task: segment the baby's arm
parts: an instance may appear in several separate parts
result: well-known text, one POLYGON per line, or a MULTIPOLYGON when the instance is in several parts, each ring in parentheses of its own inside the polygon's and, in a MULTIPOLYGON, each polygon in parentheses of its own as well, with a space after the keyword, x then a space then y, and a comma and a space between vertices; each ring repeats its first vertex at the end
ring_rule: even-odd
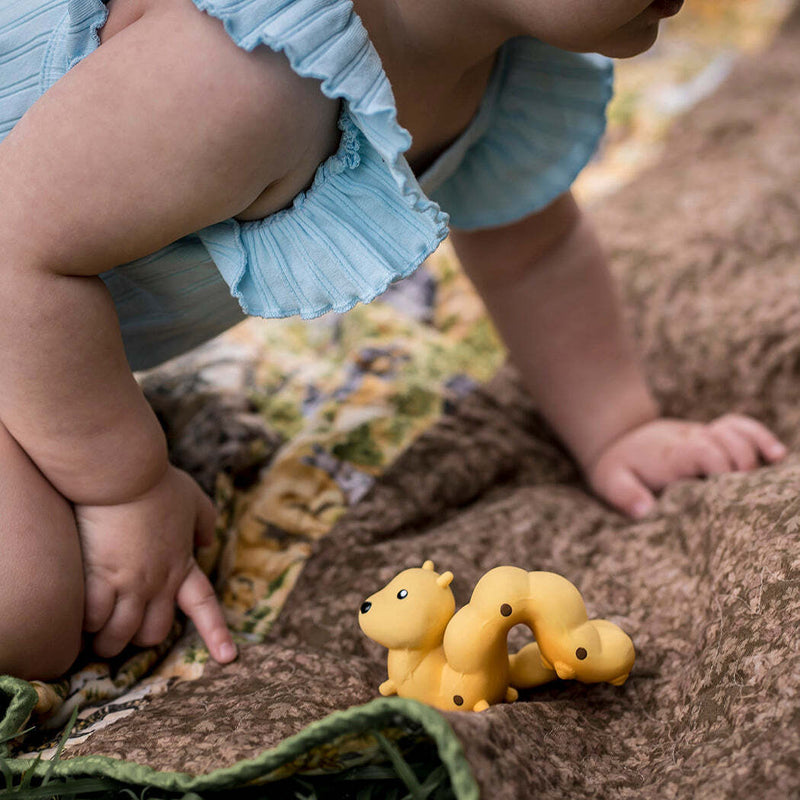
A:
POLYGON ((246 53, 235 46, 219 24, 188 3, 164 1, 107 41, 56 84, 28 112, 0 146, 0 281, 0 419, 52 485, 75 505, 86 574, 86 628, 94 632, 97 652, 112 656, 130 640, 149 645, 167 635, 175 599, 192 618, 217 661, 232 659, 232 641, 211 587, 192 557, 193 539, 206 540, 213 529, 213 506, 188 476, 168 465, 163 434, 127 365, 113 303, 98 274, 117 265, 152 252, 186 234, 237 214, 251 204, 267 185, 284 175, 307 144, 294 126, 304 112, 296 86, 287 86, 273 65, 286 59, 269 51, 246 53))
POLYGON ((768 461, 780 460, 786 450, 766 428, 750 418, 730 414, 706 425, 659 418, 659 411, 643 377, 630 339, 626 336, 612 282, 604 257, 588 219, 582 215, 571 195, 565 194, 541 212, 509 226, 472 232, 453 231, 453 243, 466 271, 478 289, 527 387, 539 408, 575 456, 594 489, 607 501, 636 517, 646 514, 653 502, 652 493, 680 478, 756 467, 760 454, 768 461))

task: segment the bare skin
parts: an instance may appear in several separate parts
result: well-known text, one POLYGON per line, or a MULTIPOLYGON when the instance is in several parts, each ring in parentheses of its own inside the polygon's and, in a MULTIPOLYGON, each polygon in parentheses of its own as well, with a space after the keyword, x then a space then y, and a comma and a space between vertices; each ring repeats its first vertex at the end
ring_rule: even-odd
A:
POLYGON ((653 495, 677 479, 753 469, 763 461, 770 463, 785 457, 786 450, 771 432, 753 419, 740 415, 727 415, 708 424, 662 418, 642 374, 632 344, 623 327, 621 315, 605 259, 588 218, 582 214, 568 193, 537 215, 507 227, 474 232, 452 231, 453 241, 462 264, 480 292, 533 399, 575 457, 597 495, 635 519, 647 515, 656 503, 653 495))
POLYGON ((98 274, 118 264, 152 252, 183 235, 234 215, 250 216, 259 203, 266 214, 304 187, 317 165, 334 147, 338 104, 323 97, 314 82, 298 79, 283 58, 266 49, 250 55, 235 46, 218 22, 198 12, 188 0, 142 2, 128 24, 109 28, 96 52, 75 67, 30 109, 0 146, 0 241, 5 269, 0 272, 0 420, 21 450, 3 462, 3 482, 18 483, 32 461, 43 477, 40 525, 34 525, 14 503, 29 504, 34 494, 6 495, 0 542, 4 565, 0 593, 4 608, 20 607, 33 585, 63 589, 71 577, 70 597, 85 601, 85 611, 50 618, 21 619, 17 630, 0 631, 0 669, 26 677, 55 677, 77 656, 82 627, 94 636, 94 649, 102 656, 115 656, 128 642, 146 645, 162 640, 172 624, 175 600, 194 622, 216 661, 228 662, 236 653, 214 591, 192 557, 194 541, 207 540, 213 529, 214 507, 190 477, 168 464, 163 434, 127 365, 113 303, 98 274), (68 575, 56 556, 46 557, 50 541, 66 537, 68 575), (61 511, 72 504, 75 516, 66 522, 61 511))
MULTIPOLYGON (((654 493, 682 478, 749 469, 784 458, 787 450, 765 426, 743 415, 726 415, 707 424, 663 419, 641 372, 634 349, 625 330, 605 258, 589 221, 568 193, 542 211, 511 225, 476 231, 451 230, 451 238, 462 265, 480 293, 533 399, 575 456, 595 492, 614 507, 638 519, 654 508, 654 493)), ((456 119, 463 128, 478 107, 498 46, 512 36, 527 35, 568 50, 626 57, 645 51, 656 41, 660 19, 679 10, 679 2, 640 0, 501 0, 430 4, 415 0, 400 4, 356 2, 396 92, 399 120, 414 134, 408 161, 419 174, 454 138, 443 121, 456 119), (402 30, 418 47, 401 44, 395 31, 402 30), (430 56, 447 52, 449 59, 430 56), (430 109, 439 109, 432 123, 430 109), (440 69, 446 60, 451 70, 440 69)))
MULTIPOLYGON (((316 83, 296 77, 283 56, 262 47, 248 54, 233 45, 219 22, 199 12, 189 0, 111 0, 99 47, 44 95, 0 145, 0 249, 5 267, 0 273, 0 447, 3 485, 26 487, 24 491, 1 492, 0 605, 23 612, 0 627, 0 672, 43 678, 58 676, 77 655, 82 630, 92 634, 95 651, 112 657, 129 642, 145 645, 161 641, 171 626, 175 602, 192 618, 215 660, 229 662, 236 654, 218 602, 193 558, 193 544, 208 540, 213 530, 214 509, 191 478, 168 464, 163 434, 127 366, 112 300, 97 275, 229 216, 253 220, 282 208, 309 183, 318 164, 336 148, 338 103, 322 96, 316 83)), ((632 515, 645 513, 655 491, 681 477, 752 467, 782 457, 781 444, 756 421, 732 416, 706 426, 660 419, 623 329, 605 262, 589 226, 568 194, 538 214, 504 228, 453 233, 457 251, 490 310, 535 400, 580 462, 597 494, 632 515)), ((643 0, 481 0, 440 2, 357 2, 396 93, 400 120, 414 136, 408 162, 419 170, 466 126, 479 104, 498 47, 511 36, 532 35, 562 46, 630 55, 651 45, 659 16, 643 0)))

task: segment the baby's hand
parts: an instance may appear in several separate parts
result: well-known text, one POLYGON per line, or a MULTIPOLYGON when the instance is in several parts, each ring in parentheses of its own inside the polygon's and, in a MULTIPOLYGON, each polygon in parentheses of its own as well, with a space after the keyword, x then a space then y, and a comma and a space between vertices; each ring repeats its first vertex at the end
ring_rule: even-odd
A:
POLYGON ((226 663, 235 659, 236 650, 212 586, 195 561, 193 554, 194 544, 210 544, 213 540, 216 514, 212 503, 188 474, 170 465, 160 482, 135 500, 116 505, 95 506, 75 505, 75 511, 83 552, 86 589, 84 629, 94 634, 94 649, 102 657, 113 657, 130 642, 142 646, 154 645, 164 640, 172 627, 175 602, 194 623, 215 661, 226 663))
POLYGON ((653 493, 682 478, 713 475, 734 471, 748 471, 757 467, 762 459, 768 463, 779 461, 786 455, 786 449, 770 431, 752 418, 736 414, 727 414, 707 424, 665 419, 658 419, 634 429, 612 443, 586 472, 589 482, 597 494, 612 505, 635 518, 644 517, 654 506, 653 493))

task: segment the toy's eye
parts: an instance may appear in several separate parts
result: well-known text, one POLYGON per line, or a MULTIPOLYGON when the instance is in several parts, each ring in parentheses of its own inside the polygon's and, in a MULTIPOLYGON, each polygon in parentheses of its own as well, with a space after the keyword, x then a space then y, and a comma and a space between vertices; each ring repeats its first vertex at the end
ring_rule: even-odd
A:
POLYGON ((403 599, 407 597, 408 595, 408 591, 404 589, 403 589, 398 592, 397 597, 399 599, 403 599))
POLYGON ((586 659, 588 654, 586 649, 582 647, 578 647, 575 653, 577 659, 582 660, 586 659))

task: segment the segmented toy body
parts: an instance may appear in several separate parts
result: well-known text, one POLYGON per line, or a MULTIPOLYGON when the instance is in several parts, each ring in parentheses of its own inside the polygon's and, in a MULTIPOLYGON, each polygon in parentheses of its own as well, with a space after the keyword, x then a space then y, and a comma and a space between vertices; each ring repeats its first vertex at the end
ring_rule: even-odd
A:
POLYGON ((449 586, 453 573, 436 574, 430 561, 420 568, 406 570, 362 605, 359 623, 366 635, 388 648, 388 679, 378 688, 383 695, 395 694, 423 701, 444 710, 482 710, 495 703, 516 700, 518 689, 534 687, 559 677, 588 683, 606 681, 619 686, 627 679, 635 657, 632 641, 618 626, 605 620, 589 620, 580 593, 568 580, 552 572, 529 572, 509 565, 488 571, 476 585, 469 603, 454 614, 455 603, 449 586), (507 650, 507 632, 520 622, 530 628, 537 640, 511 656, 507 650))

